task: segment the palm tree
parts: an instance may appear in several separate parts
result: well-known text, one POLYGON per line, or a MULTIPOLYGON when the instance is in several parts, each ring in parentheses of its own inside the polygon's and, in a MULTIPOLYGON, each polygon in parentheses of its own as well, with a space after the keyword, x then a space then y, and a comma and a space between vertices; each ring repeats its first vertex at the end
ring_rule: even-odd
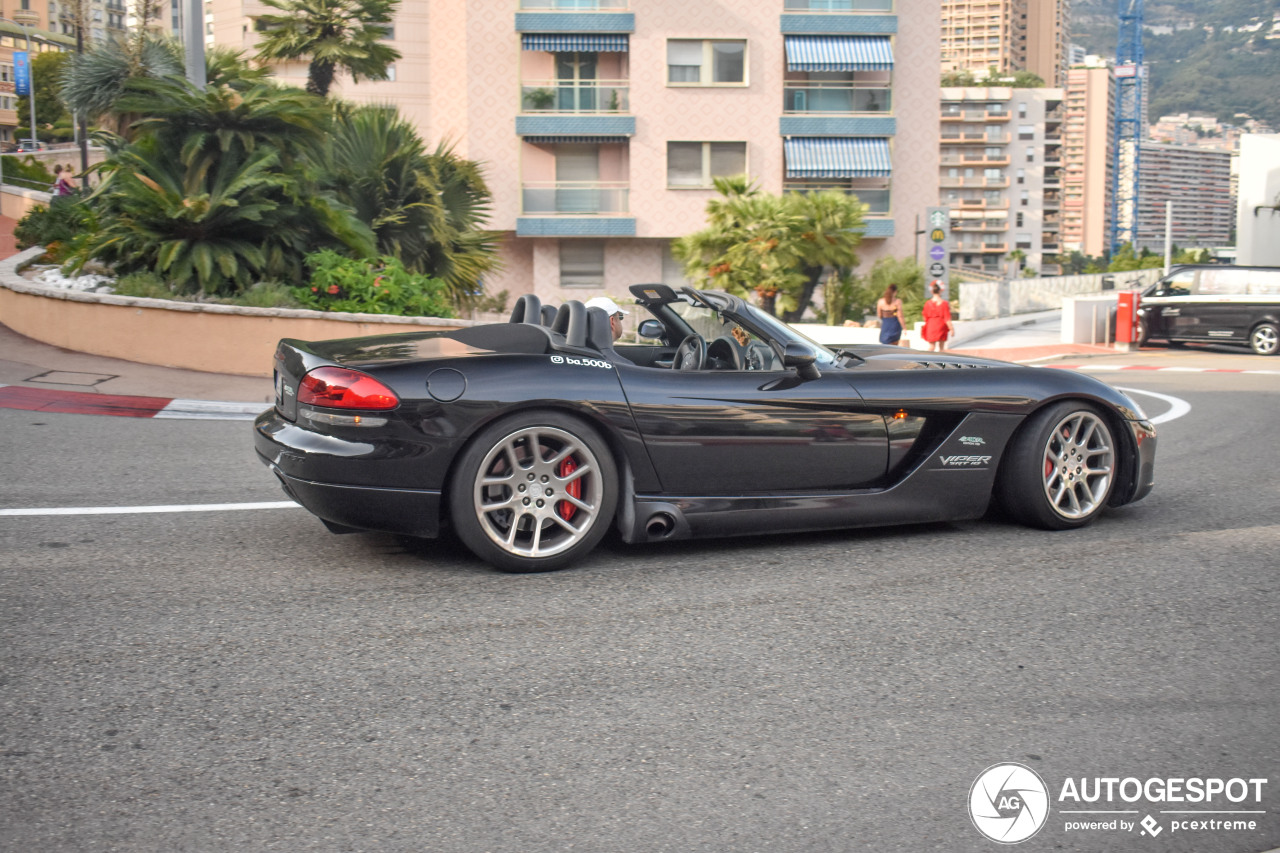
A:
POLYGON ((283 13, 258 16, 258 22, 264 32, 258 47, 257 59, 265 63, 309 59, 307 91, 326 98, 337 71, 346 69, 357 83, 363 77, 373 80, 388 80, 388 66, 401 57, 399 52, 383 43, 399 0, 261 0, 264 4, 283 13))
POLYGON ((99 133, 110 154, 102 166, 103 180, 86 202, 99 225, 76 243, 71 262, 79 267, 92 258, 105 262, 121 274, 145 270, 160 274, 180 292, 228 295, 264 279, 303 281, 305 255, 326 246, 340 247, 359 258, 373 254, 373 235, 351 210, 317 185, 315 157, 326 134, 328 112, 321 101, 305 93, 258 85, 242 93, 212 86, 199 91, 178 77, 165 80, 134 80, 116 106, 124 112, 146 108, 150 115, 134 124, 134 139, 99 133))
POLYGON ((849 269, 859 262, 854 250, 861 238, 863 205, 855 198, 836 191, 774 196, 756 191, 745 177, 714 180, 721 197, 707 202, 708 228, 678 239, 673 246, 674 255, 685 262, 687 275, 715 287, 739 294, 754 293, 762 307, 774 314, 781 305, 784 320, 797 320, 807 308, 825 268, 849 269))
MULTIPOLYGON (((141 79, 160 79, 183 76, 185 72, 183 46, 176 39, 142 31, 137 37, 127 40, 112 40, 96 45, 93 49, 73 56, 60 77, 61 98, 71 111, 85 116, 91 121, 120 136, 130 136, 132 123, 149 111, 145 105, 140 113, 121 112, 117 105, 132 82, 141 79)), ((250 68, 240 53, 223 48, 215 48, 206 54, 206 76, 209 86, 242 89, 265 81, 269 75, 267 71, 250 68)))
POLYGON ((476 296, 482 274, 497 267, 497 234, 481 230, 490 210, 490 194, 477 164, 458 158, 446 144, 427 154, 415 128, 392 108, 374 106, 338 110, 328 158, 331 185, 338 197, 350 205, 375 234, 379 253, 397 257, 411 271, 427 274, 444 281, 456 306, 464 306, 476 296))

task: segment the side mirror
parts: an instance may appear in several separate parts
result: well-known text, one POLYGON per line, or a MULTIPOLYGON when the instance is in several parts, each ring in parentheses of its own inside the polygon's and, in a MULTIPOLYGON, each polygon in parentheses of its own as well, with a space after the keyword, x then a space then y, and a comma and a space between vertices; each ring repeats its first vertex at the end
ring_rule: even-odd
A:
POLYGON ((655 319, 648 319, 641 322, 638 328, 637 333, 639 337, 651 339, 662 339, 665 334, 665 329, 661 322, 655 319))
POLYGON ((796 368, 798 376, 802 379, 807 381, 819 378, 821 374, 816 366, 816 356, 810 349, 802 344, 793 341, 786 344, 783 359, 784 366, 788 368, 796 368))

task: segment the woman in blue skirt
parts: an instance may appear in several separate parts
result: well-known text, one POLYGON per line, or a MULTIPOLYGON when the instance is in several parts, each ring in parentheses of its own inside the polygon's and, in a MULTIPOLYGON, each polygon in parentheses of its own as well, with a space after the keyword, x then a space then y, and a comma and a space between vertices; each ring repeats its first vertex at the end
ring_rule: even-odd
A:
POLYGON ((900 345, 904 324, 904 320, 902 312, 903 304, 901 299, 897 295, 897 285, 890 284, 876 304, 877 316, 880 322, 880 343, 891 345, 900 345))

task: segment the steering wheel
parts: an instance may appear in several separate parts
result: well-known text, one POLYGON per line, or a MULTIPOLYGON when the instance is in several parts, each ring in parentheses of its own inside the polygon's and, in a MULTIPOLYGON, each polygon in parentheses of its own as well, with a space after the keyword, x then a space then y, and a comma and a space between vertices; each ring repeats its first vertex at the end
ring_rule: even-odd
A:
POLYGON ((706 360, 707 347, 704 339, 695 332, 683 339, 676 349, 673 358, 672 369, 682 371, 695 371, 701 369, 706 360))
POLYGON ((743 366, 742 354, 735 342, 727 337, 720 337, 708 345, 707 352, 707 357, 710 362, 721 369, 742 370, 743 366))

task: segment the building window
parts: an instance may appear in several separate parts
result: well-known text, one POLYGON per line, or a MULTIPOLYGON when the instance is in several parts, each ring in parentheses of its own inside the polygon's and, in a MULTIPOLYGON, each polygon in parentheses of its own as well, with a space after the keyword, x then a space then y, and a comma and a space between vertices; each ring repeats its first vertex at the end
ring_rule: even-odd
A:
POLYGON ((1025 118, 1027 115, 1027 104, 1024 102, 1019 102, 1018 107, 1018 114, 1020 118, 1025 118))
POLYGON ((1033 148, 1027 147, 1025 154, 1025 158, 1028 163, 1034 162, 1035 156, 1035 152, 1033 148))
POLYGON ((1029 206, 1029 192, 1026 190, 1022 190, 1020 193, 1020 206, 1029 206))
POLYGON ((667 146, 668 187, 712 187, 714 177, 729 177, 746 173, 746 142, 669 142, 667 146))
POLYGON ((1022 227, 1024 224, 1024 214, 1021 212, 1016 213, 1015 227, 1022 227))
POLYGON ((562 240, 559 245, 560 261, 560 283, 562 287, 584 287, 601 288, 604 283, 604 241, 596 240, 562 240))
POLYGON ((1033 125, 1019 125, 1018 130, 1018 138, 1022 140, 1033 139, 1035 129, 1033 125))
POLYGON ((1018 169, 1016 173, 1016 182, 1019 184, 1025 184, 1025 169, 1018 169))
POLYGON ((667 44, 668 83, 674 85, 741 85, 746 83, 745 74, 746 65, 745 60, 746 40, 676 40, 672 39, 667 44))
POLYGON ((1028 249, 1032 247, 1032 239, 1029 233, 1020 232, 1015 234, 1016 248, 1023 249, 1028 249))

